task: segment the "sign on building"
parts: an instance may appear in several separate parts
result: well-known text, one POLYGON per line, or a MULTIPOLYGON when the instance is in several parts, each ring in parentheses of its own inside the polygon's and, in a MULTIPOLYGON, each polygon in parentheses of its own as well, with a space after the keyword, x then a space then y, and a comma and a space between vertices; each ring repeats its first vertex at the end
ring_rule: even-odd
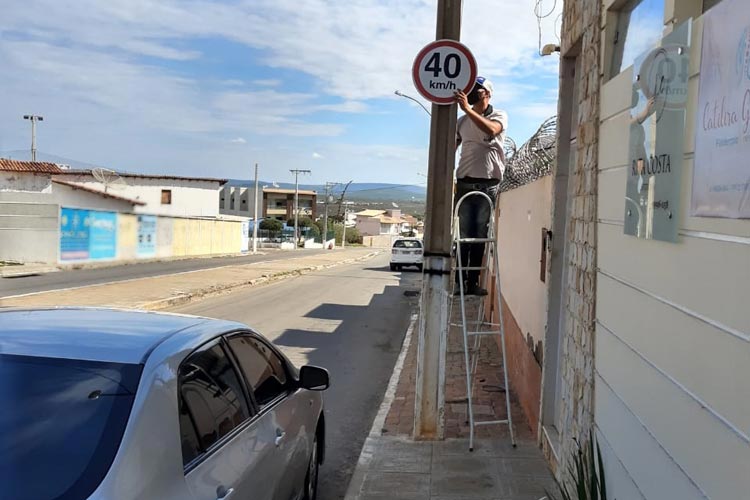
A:
POLYGON ((691 215, 696 216, 735 218, 750 218, 750 11, 747 0, 724 0, 703 15, 703 44, 699 82, 700 86, 696 122, 696 136, 691 215))
POLYGON ((634 67, 633 89, 630 121, 629 158, 625 204, 624 233, 642 238, 673 241, 677 241, 680 207, 680 190, 683 165, 688 81, 689 49, 692 22, 688 21, 663 38, 660 45, 637 58, 634 67))

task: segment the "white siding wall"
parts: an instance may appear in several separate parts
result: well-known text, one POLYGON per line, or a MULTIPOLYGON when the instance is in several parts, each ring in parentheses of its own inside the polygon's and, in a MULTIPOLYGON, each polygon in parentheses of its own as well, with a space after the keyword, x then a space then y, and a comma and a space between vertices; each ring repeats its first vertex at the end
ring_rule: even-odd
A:
MULTIPOLYGON (((221 186, 216 182, 172 179, 159 179, 140 177, 123 177, 127 184, 123 189, 110 189, 112 194, 144 202, 146 205, 137 207, 135 212, 160 215, 216 217, 219 213, 220 197, 221 186), (172 202, 168 205, 162 205, 161 200, 162 189, 172 189, 172 202)), ((59 177, 64 181, 80 184, 93 189, 103 190, 102 184, 87 175, 75 175, 67 174, 59 177)))
MULTIPOLYGON (((750 221, 689 217, 695 121, 702 26, 699 18, 694 26, 691 62, 690 99, 682 185, 681 236, 677 244, 642 240, 623 234, 624 195, 626 182, 628 122, 632 80, 632 69, 603 84, 601 99, 598 217, 598 256, 595 417, 609 476, 610 498, 682 499, 746 499, 750 490, 750 254, 750 221)), ((667 19, 671 19, 674 2, 667 2, 667 19)))

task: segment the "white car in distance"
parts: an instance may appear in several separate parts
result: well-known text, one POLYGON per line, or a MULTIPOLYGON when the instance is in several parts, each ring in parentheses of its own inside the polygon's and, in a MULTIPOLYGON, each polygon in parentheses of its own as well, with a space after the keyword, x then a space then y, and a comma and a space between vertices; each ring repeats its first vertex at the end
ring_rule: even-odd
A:
POLYGON ((395 240, 392 246, 390 269, 393 271, 401 270, 402 267, 409 266, 416 266, 421 272, 423 264, 423 245, 421 240, 416 238, 400 238, 395 240))

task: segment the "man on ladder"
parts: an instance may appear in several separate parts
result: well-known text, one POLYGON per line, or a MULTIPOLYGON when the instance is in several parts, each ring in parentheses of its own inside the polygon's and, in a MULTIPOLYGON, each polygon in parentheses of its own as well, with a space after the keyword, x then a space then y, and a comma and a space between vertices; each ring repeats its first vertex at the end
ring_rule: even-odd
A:
POLYGON ((469 439, 469 450, 473 451, 476 426, 508 424, 511 443, 515 447, 508 381, 503 319, 501 311, 501 286, 499 272, 499 252, 497 246, 497 230, 494 211, 500 184, 505 168, 503 147, 507 125, 507 113, 492 108, 489 102, 493 91, 492 83, 479 76, 472 91, 468 96, 461 92, 456 92, 456 100, 465 114, 457 123, 457 142, 462 146, 457 175, 453 231, 456 250, 456 293, 459 297, 461 317, 461 323, 451 322, 451 326, 459 326, 463 334, 463 346, 466 377, 468 421, 470 430, 469 439), (474 382, 482 339, 486 336, 498 336, 501 349, 504 386, 500 388, 505 394, 506 419, 475 420, 473 408, 474 392, 474 382), (486 272, 483 281, 494 285, 494 308, 497 318, 496 323, 487 320, 484 311, 484 300, 479 303, 477 321, 467 319, 466 295, 484 296, 489 292, 480 285, 481 272, 486 272), (490 247, 490 256, 485 264, 483 259, 486 245, 490 247))
MULTIPOLYGON (((494 109, 490 102, 493 91, 493 84, 484 77, 478 77, 472 91, 467 95, 460 91, 456 93, 456 102, 465 114, 457 121, 457 146, 461 145, 460 159, 456 174, 457 178, 455 200, 459 200, 465 194, 472 191, 480 191, 487 194, 496 202, 500 182, 504 172, 504 145, 508 119, 506 111, 494 109)), ((463 203, 459 214, 461 234, 461 238, 486 238, 490 216, 488 203, 478 197, 471 197, 463 203)), ((462 245, 462 259, 464 266, 478 267, 482 265, 485 244, 480 243, 462 245)), ((479 270, 467 271, 467 276, 458 277, 460 273, 456 273, 457 279, 465 279, 466 295, 487 295, 487 291, 479 285, 479 270)))

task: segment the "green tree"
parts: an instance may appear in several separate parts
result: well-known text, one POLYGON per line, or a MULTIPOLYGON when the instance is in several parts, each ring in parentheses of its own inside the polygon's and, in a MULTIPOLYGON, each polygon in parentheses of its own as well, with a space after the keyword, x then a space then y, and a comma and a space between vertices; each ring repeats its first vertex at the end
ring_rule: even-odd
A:
POLYGON ((267 218, 261 221, 259 225, 260 229, 274 232, 278 232, 282 230, 283 226, 282 222, 276 219, 267 218))
MULTIPOLYGON (((313 226, 313 222, 311 218, 307 217, 300 217, 298 220, 298 227, 302 228, 307 227, 313 226)), ((293 228, 295 224, 295 222, 294 218, 290 218, 287 222, 288 226, 293 228)))

